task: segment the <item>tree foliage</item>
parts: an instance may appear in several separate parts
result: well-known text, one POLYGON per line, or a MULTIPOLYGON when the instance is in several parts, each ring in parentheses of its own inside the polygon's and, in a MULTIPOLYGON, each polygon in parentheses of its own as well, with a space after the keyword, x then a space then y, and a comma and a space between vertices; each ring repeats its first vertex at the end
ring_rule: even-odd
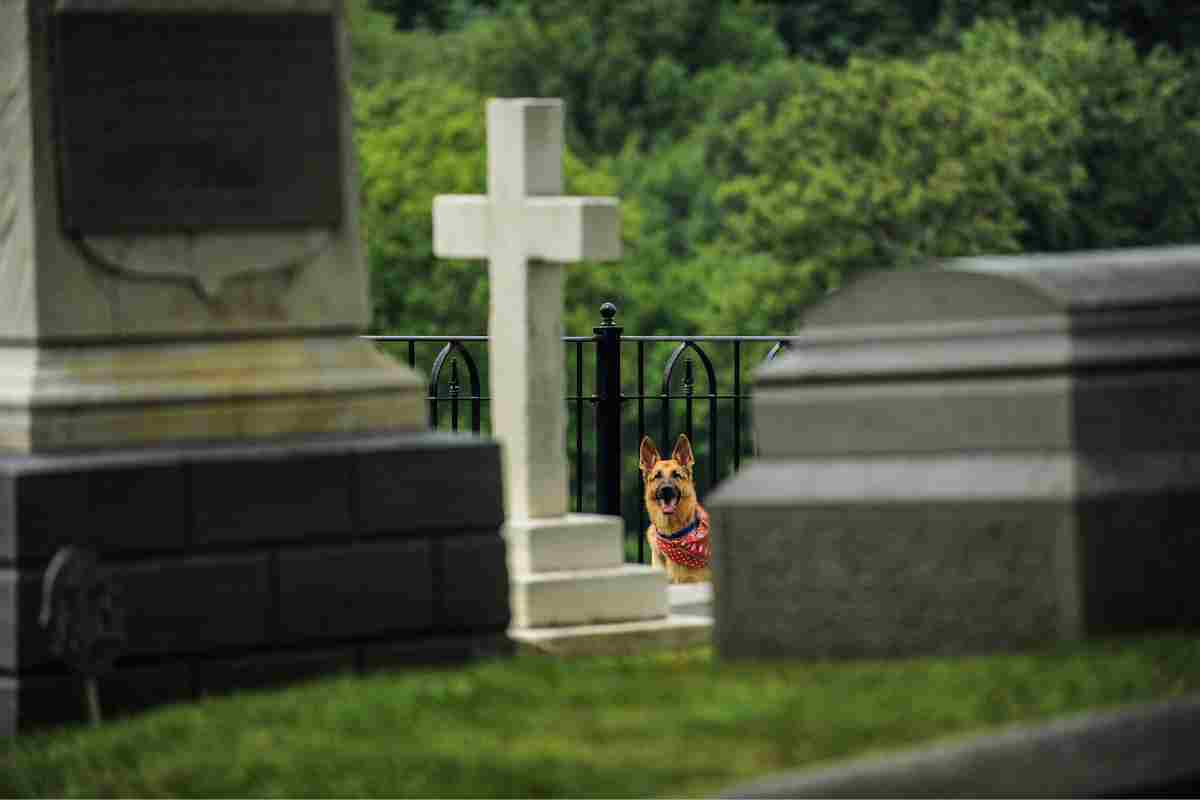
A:
POLYGON ((1129 41, 1075 22, 1055 23, 1036 36, 1024 36, 1012 24, 984 23, 964 34, 960 48, 918 60, 851 60, 844 69, 827 68, 773 111, 760 104, 714 135, 739 142, 746 163, 717 190, 725 220, 723 243, 730 252, 771 256, 772 266, 740 276, 723 316, 740 329, 764 317, 771 326, 788 324, 796 310, 863 268, 921 265, 934 257, 1123 246, 1183 240, 1200 230, 1200 195, 1184 176, 1200 174, 1195 81, 1183 61, 1161 52, 1141 61, 1129 41))
POLYGON ((647 143, 678 136, 702 100, 691 89, 696 74, 725 63, 752 70, 784 55, 784 48, 764 18, 722 0, 593 0, 584 4, 570 0, 531 0, 505 14, 490 17, 464 33, 465 77, 481 94, 499 96, 556 96, 567 101, 571 142, 586 153, 615 153, 633 135, 647 143))
POLYGON ((622 195, 624 256, 620 264, 568 267, 567 322, 569 332, 589 332, 601 301, 613 300, 629 333, 769 333, 790 330, 805 305, 862 269, 916 266, 948 256, 1157 244, 1195 239, 1200 229, 1200 85, 1189 66, 1195 54, 1149 45, 1173 42, 1158 4, 1134 3, 1149 21, 1131 38, 1114 16, 1115 1, 956 0, 767 3, 725 0, 572 3, 567 0, 441 4, 459 15, 417 30, 394 31, 393 19, 352 0, 355 132, 362 168, 363 224, 372 273, 376 329, 408 333, 483 332, 488 291, 484 265, 441 262, 431 254, 431 201, 436 193, 485 191, 484 100, 489 95, 547 95, 567 98, 569 121, 566 178, 570 192, 622 195))

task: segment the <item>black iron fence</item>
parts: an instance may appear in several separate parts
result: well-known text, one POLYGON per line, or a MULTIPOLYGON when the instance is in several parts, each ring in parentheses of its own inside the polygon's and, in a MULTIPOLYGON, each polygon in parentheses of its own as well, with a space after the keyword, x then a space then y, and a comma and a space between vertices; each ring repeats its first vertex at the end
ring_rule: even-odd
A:
MULTIPOLYGON (((567 353, 570 463, 574 510, 621 515, 626 522, 628 558, 648 561, 642 530, 647 526, 636 459, 641 438, 649 433, 667 458, 678 432, 687 433, 697 457, 696 474, 700 496, 739 468, 742 458, 754 452, 748 405, 749 374, 757 365, 776 358, 793 336, 630 336, 616 322, 616 306, 606 302, 600 309, 601 321, 590 336, 564 336, 567 353), (662 363, 661 370, 654 377, 646 365, 662 363), (698 386, 697 363, 702 384, 698 386)), ((385 335, 369 337, 420 372, 428 369, 430 426, 481 433, 490 431, 486 377, 487 336, 423 336, 385 335)))

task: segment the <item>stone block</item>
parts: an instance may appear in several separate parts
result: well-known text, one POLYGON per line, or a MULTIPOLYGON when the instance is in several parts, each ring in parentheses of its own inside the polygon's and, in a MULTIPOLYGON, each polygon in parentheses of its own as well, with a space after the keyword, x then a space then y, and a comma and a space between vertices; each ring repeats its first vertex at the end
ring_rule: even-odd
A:
POLYGON ((622 544, 622 520, 618 517, 584 514, 571 514, 560 517, 536 520, 508 520, 504 527, 504 535, 508 545, 508 557, 510 569, 514 575, 520 575, 576 569, 592 569, 620 566, 624 559, 622 544))
POLYGON ((438 573, 442 578, 440 597, 435 619, 439 630, 504 630, 510 622, 508 599, 509 577, 505 564, 506 547, 504 539, 495 533, 488 535, 459 536, 445 539, 436 543, 436 552, 440 562, 438 573))
POLYGON ((518 629, 642 620, 665 617, 668 611, 665 573, 659 569, 640 565, 626 565, 612 568, 530 574, 512 582, 510 598, 513 626, 518 629))
POLYGON ((54 458, 34 456, 0 456, 0 560, 28 562, 48 559, 58 548, 69 544, 91 546, 104 553, 180 551, 184 546, 186 533, 186 486, 176 458, 166 453, 150 459, 138 459, 118 452, 54 458))
POLYGON ((756 411, 756 435, 761 454, 780 459, 836 458, 881 453, 932 454, 986 448, 995 452, 1063 449, 1069 447, 1073 432, 1069 380, 1063 376, 1039 375, 1013 378, 967 379, 948 377, 943 380, 869 384, 759 385, 751 401, 756 411))
POLYGON ((1187 629, 1200 631, 1200 605, 1187 601, 1197 582, 1195 567, 1200 561, 1200 536, 1182 520, 1200 520, 1200 476, 1190 490, 1138 495, 1131 494, 1081 499, 1075 510, 1079 528, 1078 555, 1081 615, 1085 630, 1096 635, 1128 634, 1154 630, 1187 629))
MULTIPOLYGON (((779 482, 774 496, 760 492, 744 505, 709 504, 714 530, 722 531, 722 556, 714 561, 714 638, 725 656, 871 657, 923 653, 951 654, 1030 646, 1079 637, 1082 626, 1078 597, 1071 595, 1078 579, 1074 562, 1075 531, 1071 505, 1064 500, 948 500, 915 491, 907 498, 880 496, 876 485, 862 483, 840 504, 801 506, 790 486, 805 485, 821 466, 756 463, 742 469, 747 480, 770 468, 779 482)), ((929 465, 917 462, 909 469, 919 479, 929 465)))
POLYGON ((63 676, 47 677, 17 677, 0 676, 0 736, 11 736, 40 728, 67 724, 80 721, 85 717, 83 687, 81 681, 63 676))
POLYGON ((49 648, 49 640, 39 622, 39 617, 42 600, 42 586, 41 573, 36 571, 20 571, 14 568, 2 568, 0 572, 0 668, 9 671, 25 670, 49 663, 54 660, 49 648))
MULTIPOLYGON (((0 676, 0 736, 9 736, 37 729, 67 724, 81 724, 87 719, 86 698, 83 680, 77 676, 51 673, 43 673, 21 677, 0 676)), ((191 699, 191 677, 187 666, 180 661, 160 664, 119 669, 98 679, 98 693, 104 719, 109 720, 169 703, 191 699)))
POLYGON ((249 690, 277 686, 339 673, 350 673, 356 669, 357 652, 351 647, 329 649, 267 652, 232 658, 209 658, 196 660, 191 666, 193 689, 198 696, 228 692, 235 690, 249 690))
POLYGON ((498 529, 504 518, 501 488, 499 447, 493 442, 464 435, 438 434, 429 433, 418 436, 383 438, 356 448, 354 506, 357 510, 357 528, 364 533, 391 533, 399 531, 450 532, 477 529, 498 529))
POLYGON ((712 583, 703 583, 677 584, 668 586, 668 596, 671 613, 686 616, 712 617, 712 583))
POLYGON ((1194 411, 1200 399, 1200 248, 1184 247, 1046 256, 959 260, 931 270, 878 272, 854 281, 809 311, 789 353, 758 371, 753 407, 759 456, 707 500, 721 545, 714 554, 715 642, 722 656, 868 656, 996 650, 1104 634, 1200 627, 1187 587, 1200 565, 1200 548, 1189 523, 1200 482, 1200 424, 1194 411))
MULTIPOLYGON (((192 672, 187 663, 181 660, 169 660, 153 664, 122 667, 98 679, 98 690, 103 715, 105 719, 119 718, 133 712, 143 712, 169 703, 189 701, 193 696, 192 672)), ((84 696, 79 677, 71 677, 71 681, 75 684, 73 696, 81 700, 84 696)), ((86 718, 84 707, 80 701, 77 711, 79 720, 86 718)))
POLYGON ((368 671, 425 666, 455 665, 472 660, 510 656, 514 649, 512 642, 505 633, 485 632, 473 634, 464 634, 367 643, 362 648, 363 669, 368 671))
POLYGON ((192 463, 188 471, 193 520, 190 540, 193 547, 236 544, 243 547, 255 542, 299 540, 311 537, 347 537, 353 530, 351 507, 351 486, 353 479, 353 460, 349 453, 309 453, 285 446, 203 454, 192 463))
MULTIPOLYGON (((273 601, 268 592, 267 558, 261 555, 143 562, 106 568, 119 592, 119 605, 124 611, 127 638, 126 655, 145 657, 187 653, 216 648, 257 645, 266 640, 273 601)), ((0 570, 0 669, 15 672, 64 667, 50 649, 50 639, 39 620, 42 601, 43 570, 4 568, 0 570)))
MULTIPOLYGON (((110 575, 126 619, 127 651, 117 667, 183 664, 199 692, 261 686, 359 666, 364 646, 399 641, 419 651, 430 641, 429 661, 500 650, 479 644, 502 635, 509 618, 504 541, 500 535, 499 464, 496 444, 472 437, 414 433, 252 441, 0 458, 0 519, 17 522, 14 551, 23 557, 0 562, 0 665, 24 691, 2 697, 21 726, 26 711, 53 722, 53 704, 34 699, 64 691, 58 683, 36 683, 66 668, 49 652, 47 636, 39 623, 44 572, 53 547, 75 540, 60 529, 75 520, 86 521, 89 504, 113 503, 97 514, 102 522, 124 518, 125 527, 96 531, 101 569, 110 575), (359 527, 370 492, 388 491, 385 474, 433 474, 448 481, 456 460, 490 504, 464 504, 467 528, 440 525, 437 514, 448 494, 412 492, 403 512, 372 517, 387 522, 372 530, 359 527), (360 479, 360 458, 390 467, 368 488, 360 479), (161 525, 162 541, 154 539, 154 525, 161 525)), ((114 688, 112 697, 138 705, 137 686, 127 696, 114 688)), ((146 698, 160 697, 148 684, 146 698)))
POLYGON ((215 649, 257 646, 269 641, 275 605, 268 554, 250 552, 243 555, 215 556, 135 562, 112 567, 113 581, 119 592, 119 601, 125 612, 128 641, 127 653, 132 656, 159 656, 207 652, 215 649))
POLYGON ((344 639, 430 629, 434 622, 434 595, 432 560, 429 542, 422 538, 402 541, 359 542, 343 547, 289 549, 278 553, 279 639, 288 642, 344 639))

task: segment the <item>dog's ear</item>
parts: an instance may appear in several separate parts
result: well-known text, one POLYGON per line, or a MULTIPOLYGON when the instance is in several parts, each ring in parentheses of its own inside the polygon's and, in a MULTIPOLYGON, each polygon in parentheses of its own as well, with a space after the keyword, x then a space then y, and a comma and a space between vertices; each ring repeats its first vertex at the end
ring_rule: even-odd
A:
POLYGON ((694 458, 692 448, 690 442, 685 434, 680 434, 675 444, 672 455, 672 459, 678 462, 681 466, 690 467, 694 462, 694 458))
POLYGON ((641 442, 640 449, 640 468, 644 475, 648 474, 653 467, 660 459, 660 454, 652 439, 648 436, 644 436, 641 442))

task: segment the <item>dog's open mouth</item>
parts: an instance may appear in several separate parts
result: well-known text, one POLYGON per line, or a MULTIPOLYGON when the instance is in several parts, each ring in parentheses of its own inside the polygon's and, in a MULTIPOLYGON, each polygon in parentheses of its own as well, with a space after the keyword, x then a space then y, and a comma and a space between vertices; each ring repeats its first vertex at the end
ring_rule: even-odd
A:
POLYGON ((660 489, 656 495, 656 499, 663 513, 669 515, 675 513, 680 499, 680 494, 673 487, 667 486, 660 489))

